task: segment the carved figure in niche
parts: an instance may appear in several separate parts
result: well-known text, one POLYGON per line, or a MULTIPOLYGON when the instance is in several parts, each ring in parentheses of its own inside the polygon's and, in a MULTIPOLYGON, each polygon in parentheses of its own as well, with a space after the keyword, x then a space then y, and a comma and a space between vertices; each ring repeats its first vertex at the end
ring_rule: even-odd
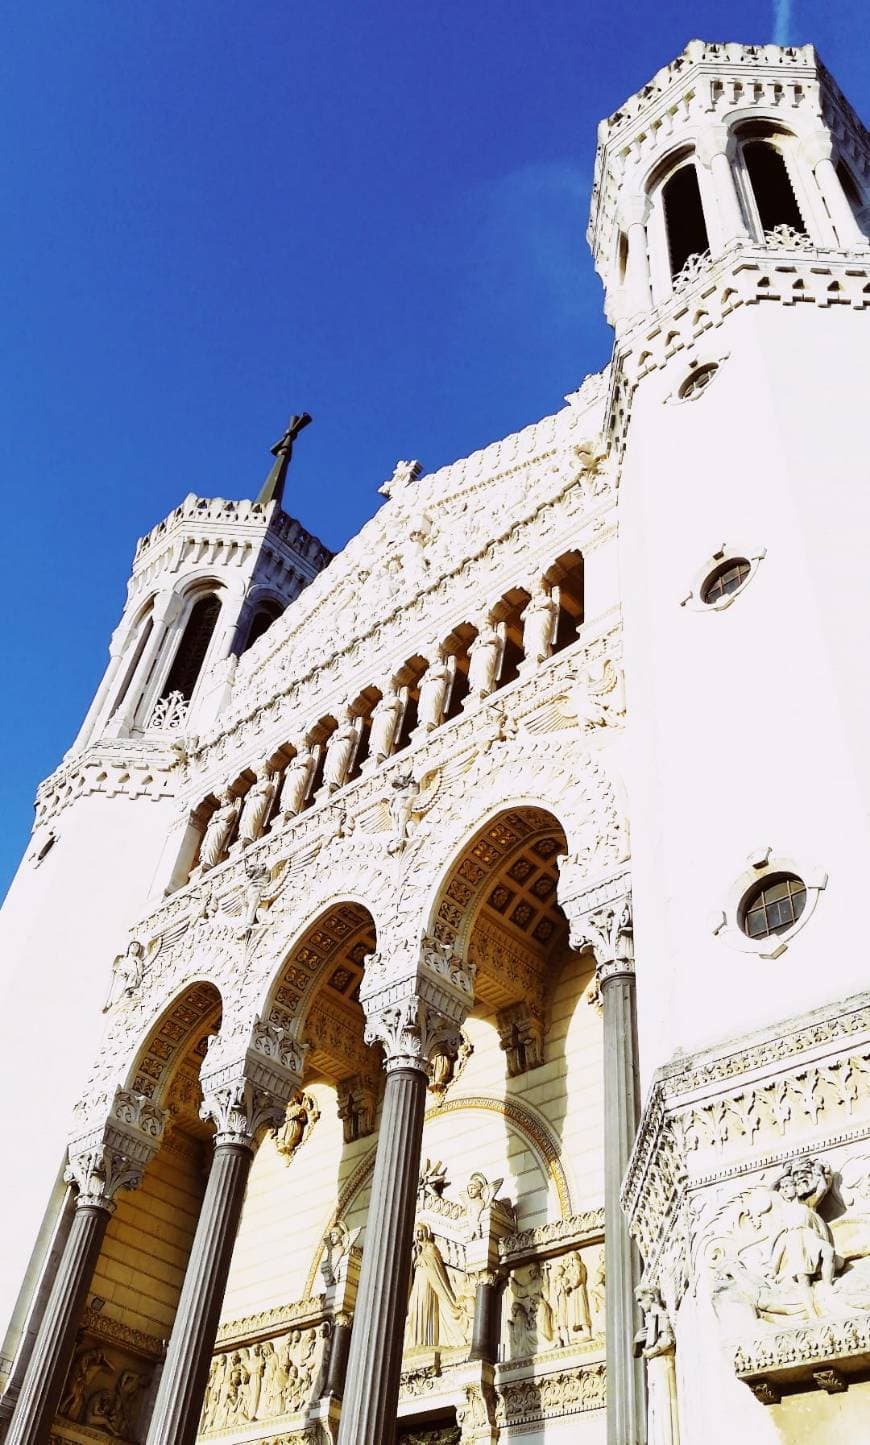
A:
POLYGON ((328 741, 323 776, 324 787, 330 794, 340 789, 346 781, 352 766, 359 740, 361 720, 352 718, 348 709, 345 709, 342 719, 328 741))
POLYGON ((276 1402, 280 1397, 280 1391, 276 1380, 279 1370, 279 1360, 278 1353, 272 1341, 267 1341, 262 1345, 265 1364, 261 1396, 261 1415, 269 1417, 280 1412, 280 1405, 276 1406, 276 1402))
POLYGON ((587 1285, 587 1270, 579 1251, 573 1250, 555 1261, 550 1267, 550 1280, 557 1336, 560 1345, 566 1346, 575 1343, 579 1337, 587 1339, 591 1338, 592 1330, 587 1285))
POLYGON ((430 1091, 437 1097, 443 1096, 454 1075, 455 1055, 446 1044, 438 1045, 431 1059, 429 1086, 430 1091))
POLYGON ((541 1264, 535 1262, 512 1272, 510 1278, 510 1299, 508 1321, 508 1330, 512 1359, 529 1357, 543 1349, 551 1348, 555 1335, 552 1311, 546 1296, 545 1281, 541 1264))
POLYGON ((675 1339, 669 1315, 660 1293, 657 1289, 642 1285, 635 1291, 643 1316, 643 1326, 636 1337, 635 1349, 647 1363, 648 1409, 647 1439, 648 1445, 679 1445, 679 1429, 675 1361, 675 1339))
POLYGON ((544 1063, 544 1023, 541 1017, 534 1013, 527 1002, 520 1002, 499 1010, 496 1016, 500 1047, 505 1053, 508 1076, 514 1078, 544 1063))
POLYGON ((818 1275, 828 1288, 833 1287, 836 1257, 828 1227, 816 1210, 816 1206, 830 1189, 831 1173, 827 1165, 815 1160, 798 1161, 773 1186, 781 1197, 780 1214, 782 1226, 773 1244, 771 1262, 774 1274, 793 1280, 800 1288, 810 1313, 818 1313, 812 1286, 813 1281, 818 1275))
POLYGON ((279 809, 282 817, 295 816, 303 810, 316 764, 315 756, 308 746, 303 743, 287 765, 279 801, 279 809))
POLYGON ((480 700, 488 696, 496 689, 504 648, 503 629, 498 629, 488 617, 483 623, 469 651, 469 695, 474 698, 480 700))
POLYGON ((256 779, 244 799, 239 822, 238 835, 244 846, 259 838, 265 829, 276 788, 276 783, 271 766, 264 762, 258 769, 256 779))
POLYGON ((429 666, 420 683, 418 700, 417 725, 420 731, 429 733, 439 726, 443 720, 448 707, 455 673, 455 658, 440 654, 429 666))
POLYGON ((539 664, 550 656, 555 643, 559 617, 559 596, 552 594, 541 577, 536 584, 530 600, 521 614, 523 622, 523 649, 525 660, 539 664))
POLYGON ((208 822, 200 847, 200 865, 203 872, 210 870, 223 860, 241 805, 240 799, 234 798, 230 790, 226 789, 221 795, 219 805, 208 822))
POLYGON ((412 1284, 409 1301, 405 1337, 405 1349, 445 1346, 460 1346, 466 1342, 466 1322, 450 1281, 443 1258, 428 1225, 419 1223, 415 1229, 412 1284))
POLYGON ((469 1234, 473 1238, 482 1232, 482 1218, 487 1209, 494 1203, 503 1182, 502 1178, 490 1182, 481 1172, 476 1171, 469 1177, 462 1198, 471 1229, 469 1234))
POLYGON ((130 1438, 134 1435, 136 1407, 141 1389, 146 1382, 143 1376, 132 1370, 124 1370, 120 1374, 114 1389, 103 1388, 97 1391, 89 1397, 85 1417, 85 1423, 103 1430, 117 1438, 130 1438))
POLYGON ((624 684, 622 673, 609 657, 588 661, 575 677, 573 685, 563 700, 562 706, 565 716, 574 719, 578 727, 586 731, 601 728, 621 722, 625 709, 624 684))
POLYGON ((338 1281, 343 1272, 343 1268, 352 1248, 360 1233, 360 1227, 351 1232, 345 1223, 339 1220, 334 1223, 327 1232, 322 1260, 320 1266, 320 1271, 326 1285, 330 1286, 338 1281))
POLYGON ((247 1419, 252 1421, 256 1419, 258 1414, 267 1360, 266 1345, 258 1342, 251 1346, 249 1353, 248 1368, 249 1375, 247 1397, 245 1406, 247 1419))
POLYGON ((83 1351, 74 1361, 69 1373, 64 1394, 60 1403, 59 1414, 75 1422, 81 1421, 88 1389, 96 1375, 111 1368, 107 1359, 99 1348, 91 1348, 83 1351))
POLYGON ((141 943, 134 939, 128 945, 125 953, 117 956, 113 961, 110 988, 101 1012, 106 1013, 124 997, 129 998, 139 989, 144 973, 144 950, 141 943))
POLYGON ((288 1164, 319 1118, 320 1111, 315 1101, 309 1094, 297 1090, 287 1104, 284 1122, 274 1135, 277 1150, 288 1164))
POLYGON ((433 522, 428 513, 422 510, 409 513, 407 520, 407 538, 402 548, 402 563, 409 582, 413 585, 421 582, 428 566, 426 555, 426 549, 433 537, 433 522))
POLYGON ((404 702, 402 697, 390 686, 372 712, 369 740, 369 756, 378 764, 391 755, 395 747, 404 711, 404 702))

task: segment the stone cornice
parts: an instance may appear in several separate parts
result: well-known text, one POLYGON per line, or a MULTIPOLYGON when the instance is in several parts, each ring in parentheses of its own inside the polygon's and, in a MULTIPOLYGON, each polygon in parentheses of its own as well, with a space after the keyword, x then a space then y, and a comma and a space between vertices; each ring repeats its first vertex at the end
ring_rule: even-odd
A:
POLYGON ((35 805, 35 828, 47 826, 78 798, 97 793, 105 796, 158 801, 175 796, 182 779, 181 761, 184 755, 181 745, 165 738, 139 737, 135 739, 104 739, 97 741, 75 756, 66 758, 38 788, 35 805))

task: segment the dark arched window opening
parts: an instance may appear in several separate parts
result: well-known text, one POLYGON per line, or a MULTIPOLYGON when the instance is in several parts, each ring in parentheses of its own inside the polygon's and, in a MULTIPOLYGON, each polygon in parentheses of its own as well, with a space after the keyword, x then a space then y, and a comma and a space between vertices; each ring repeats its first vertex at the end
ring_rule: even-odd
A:
POLYGON ((693 163, 681 167, 663 184, 662 195, 672 277, 676 277, 683 268, 689 257, 695 254, 702 255, 710 248, 697 174, 693 163))
POLYGON ((806 228, 794 194, 785 161, 779 150, 763 139, 744 143, 743 156, 759 216, 762 234, 773 230, 783 224, 801 234, 806 234, 806 228))
POLYGON ((862 200, 855 180, 845 163, 841 159, 836 165, 836 173, 850 206, 857 217, 862 209, 862 200))
POLYGON ((280 603, 276 601, 267 601, 260 605, 254 616, 242 651, 246 651, 256 643, 279 617, 283 610, 280 603))
POLYGON ((219 616, 221 604, 219 598, 213 593, 200 598, 192 608, 168 676, 163 688, 161 696, 165 698, 176 692, 189 702, 197 681, 219 616))

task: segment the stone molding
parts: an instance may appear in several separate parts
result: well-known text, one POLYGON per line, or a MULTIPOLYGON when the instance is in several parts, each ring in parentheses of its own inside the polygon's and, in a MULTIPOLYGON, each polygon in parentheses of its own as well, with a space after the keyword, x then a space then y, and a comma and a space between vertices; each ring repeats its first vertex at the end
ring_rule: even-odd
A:
POLYGON ((268 1126, 280 1126, 284 1121, 287 1103, 300 1085, 308 1046, 291 1037, 287 1030, 273 1022, 256 1020, 244 1052, 237 1053, 232 1038, 224 1039, 222 1035, 213 1036, 201 1070, 203 1100, 199 1117, 212 1120, 216 1126, 215 1145, 234 1143, 251 1147, 259 1131, 268 1126))
POLYGON ((93 1307, 86 1307, 82 1313, 80 1329, 109 1343, 132 1351, 153 1360, 161 1359, 165 1352, 165 1342, 162 1338, 134 1328, 93 1307))
POLYGON ((623 869, 610 877, 586 886, 579 893, 574 890, 584 881, 583 872, 571 857, 560 859, 560 874, 557 894, 560 904, 568 919, 571 945, 575 950, 591 949, 595 960, 597 982, 600 987, 615 978, 634 975, 633 929, 630 873, 623 869))
POLYGON ((605 1215, 602 1208, 580 1213, 558 1221, 553 1221, 538 1227, 502 1236, 498 1242, 499 1262, 505 1266, 515 1266, 530 1257, 545 1258, 551 1253, 556 1254, 584 1245, 601 1241, 604 1236, 605 1215))
POLYGON ((110 798, 145 799, 156 802, 175 797, 182 781, 181 761, 184 755, 182 745, 162 739, 139 738, 135 739, 101 739, 74 756, 66 758, 36 791, 34 829, 38 830, 49 825, 79 798, 99 794, 110 798))

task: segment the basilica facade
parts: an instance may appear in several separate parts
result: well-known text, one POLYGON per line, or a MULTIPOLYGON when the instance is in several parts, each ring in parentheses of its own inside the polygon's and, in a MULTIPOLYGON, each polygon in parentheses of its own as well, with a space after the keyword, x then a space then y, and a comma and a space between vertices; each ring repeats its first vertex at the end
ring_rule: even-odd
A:
POLYGON ((588 235, 615 335, 613 357, 552 415, 436 472, 399 461, 373 517, 335 557, 282 507, 291 451, 309 418, 293 417, 257 501, 189 497, 139 542, 106 673, 75 743, 37 795, 35 826, 0 921, 8 997, 0 1051, 20 1143, 5 1203, 0 1435, 9 1445, 192 1445, 367 1445, 577 1441, 595 1445, 853 1442, 870 1431, 870 1002, 856 910, 870 862, 866 560, 870 499, 866 438, 866 348, 870 285, 869 136, 813 49, 694 42, 600 126, 588 235))

